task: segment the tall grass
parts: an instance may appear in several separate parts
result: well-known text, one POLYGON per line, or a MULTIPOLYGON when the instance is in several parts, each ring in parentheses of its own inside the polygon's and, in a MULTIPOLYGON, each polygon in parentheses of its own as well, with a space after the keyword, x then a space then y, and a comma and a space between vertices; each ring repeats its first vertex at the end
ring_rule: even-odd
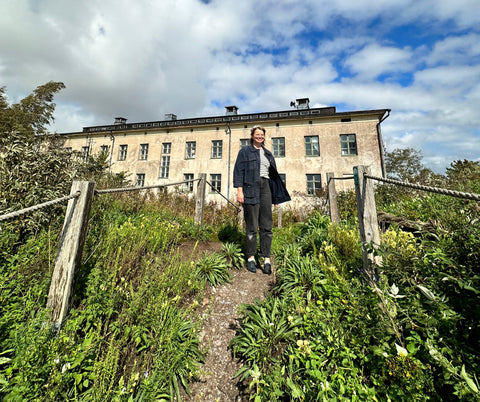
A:
MULTIPOLYGON (((0 399, 8 401, 33 400, 154 400, 180 398, 180 388, 188 389, 188 383, 196 378, 204 355, 199 345, 200 319, 196 318, 195 310, 203 293, 206 278, 196 271, 192 256, 178 254, 176 246, 185 239, 205 240, 215 237, 215 227, 207 222, 201 227, 193 223, 192 204, 181 195, 147 194, 102 196, 96 199, 92 210, 82 263, 78 275, 72 309, 58 334, 51 332, 45 307, 60 228, 45 230, 28 240, 17 252, 10 255, 4 247, 0 275, 0 399)), ((3 231, 0 241, 8 247, 9 236, 3 231)), ((216 213, 223 219, 218 224, 228 223, 228 213, 216 213)), ((219 284, 223 278, 212 276, 219 284)), ((217 207, 209 205, 207 212, 217 207)), ((225 262, 225 273, 230 265, 225 262)))

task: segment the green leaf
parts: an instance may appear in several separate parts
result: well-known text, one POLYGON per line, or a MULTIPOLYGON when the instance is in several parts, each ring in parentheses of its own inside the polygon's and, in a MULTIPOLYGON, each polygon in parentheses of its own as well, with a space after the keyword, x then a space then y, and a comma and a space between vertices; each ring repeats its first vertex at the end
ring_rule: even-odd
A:
POLYGON ((462 367, 460 375, 466 382, 467 384, 474 393, 478 393, 479 391, 475 383, 472 379, 467 373, 465 369, 465 365, 462 365, 462 367))

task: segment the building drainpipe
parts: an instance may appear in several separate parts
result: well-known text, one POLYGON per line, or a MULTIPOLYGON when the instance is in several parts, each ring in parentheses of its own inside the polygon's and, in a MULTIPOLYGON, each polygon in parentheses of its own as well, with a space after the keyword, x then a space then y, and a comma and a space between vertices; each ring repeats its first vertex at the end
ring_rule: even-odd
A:
POLYGON ((384 145, 382 137, 380 124, 389 117, 391 110, 392 109, 386 109, 386 115, 385 113, 377 124, 377 137, 379 145, 380 157, 381 161, 382 177, 385 178, 386 176, 385 158, 385 154, 384 145))
POLYGON ((113 157, 114 148, 115 140, 115 136, 110 131, 110 138, 112 142, 110 155, 109 168, 109 172, 111 172, 112 161, 113 157))
POLYGON ((231 133, 230 122, 227 122, 225 133, 229 136, 228 155, 227 175, 227 200, 231 201, 230 200, 230 173, 231 153, 231 133))

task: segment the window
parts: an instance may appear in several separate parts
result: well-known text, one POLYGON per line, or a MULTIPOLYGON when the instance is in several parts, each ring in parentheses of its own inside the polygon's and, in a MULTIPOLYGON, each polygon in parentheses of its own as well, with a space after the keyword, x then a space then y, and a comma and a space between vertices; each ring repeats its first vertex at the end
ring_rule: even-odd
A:
POLYGON ((212 153, 211 157, 219 159, 222 158, 222 151, 223 141, 221 140, 213 140, 212 143, 212 153))
POLYGON ((160 178, 168 178, 169 176, 170 156, 168 155, 162 155, 161 161, 160 174, 160 178))
POLYGON ((162 154, 170 154, 171 152, 171 143, 162 143, 162 154))
POLYGON ((108 154, 109 146, 107 145, 101 145, 100 149, 100 153, 103 154, 108 154))
POLYGON ((305 139, 305 155, 308 156, 318 156, 320 155, 319 150, 319 140, 318 136, 306 136, 305 139))
POLYGON ((356 136, 355 134, 342 134, 343 135, 340 135, 341 151, 341 156, 346 156, 357 155, 357 151, 356 136))
POLYGON ((119 155, 118 160, 121 161, 125 161, 127 156, 127 153, 128 145, 120 145, 119 150, 119 155))
POLYGON ((219 192, 221 192, 221 174, 211 174, 210 177, 210 182, 213 188, 212 191, 213 193, 215 189, 216 190, 219 192))
POLYGON ((187 142, 186 145, 186 159, 193 159, 195 158, 196 146, 196 142, 194 141, 190 142, 187 142))
POLYGON ((137 174, 136 177, 136 186, 139 187, 143 187, 145 182, 145 174, 141 173, 143 174, 137 174))
MULTIPOLYGON (((184 190, 188 192, 193 192, 193 181, 189 181, 191 182, 184 183, 184 190)), ((184 176, 184 181, 193 180, 194 178, 194 174, 192 173, 185 173, 184 176)))
POLYGON ((240 139, 240 147, 242 148, 248 146, 250 143, 250 139, 246 138, 248 139, 240 139))
POLYGON ((276 157, 285 157, 285 138, 283 137, 274 137, 276 138, 272 138, 272 147, 273 155, 276 157))
POLYGON ((149 144, 140 144, 140 154, 139 159, 142 160, 147 160, 148 156, 148 152, 149 144))
POLYGON ((307 179, 307 194, 312 195, 316 195, 319 190, 321 190, 321 175, 319 174, 308 174, 306 175, 307 179))
POLYGON ((279 173, 279 176, 284 184, 286 185, 286 174, 284 173, 279 173))
POLYGON ((82 160, 83 162, 87 162, 88 161, 89 151, 89 146, 83 146, 82 149, 82 160))

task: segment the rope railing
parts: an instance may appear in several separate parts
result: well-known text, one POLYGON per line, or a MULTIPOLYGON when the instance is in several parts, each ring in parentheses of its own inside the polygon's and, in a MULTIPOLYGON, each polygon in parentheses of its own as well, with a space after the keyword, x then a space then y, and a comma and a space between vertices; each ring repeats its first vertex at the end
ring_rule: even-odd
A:
POLYGON ((185 184, 201 180, 199 179, 191 179, 193 180, 188 180, 180 182, 163 184, 160 184, 148 186, 142 186, 118 188, 108 189, 95 190, 95 194, 102 194, 119 192, 123 192, 136 191, 149 189, 160 188, 171 186, 185 184))
POLYGON ((48 207, 55 204, 70 200, 71 199, 76 198, 80 196, 80 191, 77 191, 76 193, 56 199, 39 204, 20 210, 16 211, 6 214, 0 216, 0 222, 15 218, 35 211, 44 208, 48 207))
POLYGON ((230 204, 237 210, 237 213, 240 209, 240 208, 234 204, 229 200, 220 192, 209 182, 207 180, 206 183, 207 184, 217 193, 221 196, 230 204))
POLYGON ((453 197, 469 199, 477 201, 480 201, 480 194, 469 193, 457 191, 422 185, 403 182, 401 181, 390 179, 364 174, 364 177, 370 179, 379 181, 391 184, 399 185, 405 187, 411 188, 439 194, 453 196, 453 197))

